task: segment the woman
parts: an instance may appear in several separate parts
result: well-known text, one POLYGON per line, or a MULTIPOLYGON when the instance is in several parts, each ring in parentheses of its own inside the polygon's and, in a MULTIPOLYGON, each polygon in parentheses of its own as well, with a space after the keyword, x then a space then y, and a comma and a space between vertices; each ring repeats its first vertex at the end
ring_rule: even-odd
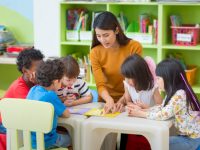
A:
MULTIPOLYGON (((126 36, 123 32, 118 22, 116 17, 110 12, 105 11, 97 16, 94 21, 93 26, 94 31, 90 56, 91 63, 94 76, 98 91, 99 97, 99 101, 105 101, 104 109, 105 113, 114 112, 120 109, 122 106, 124 90, 123 81, 123 77, 120 72, 121 65, 126 58, 131 55, 135 53, 141 56, 142 51, 142 47, 139 43, 128 38, 126 36)), ((109 134, 104 141, 103 148, 101 149, 108 149, 110 150, 115 149, 116 143, 116 134, 109 134)))

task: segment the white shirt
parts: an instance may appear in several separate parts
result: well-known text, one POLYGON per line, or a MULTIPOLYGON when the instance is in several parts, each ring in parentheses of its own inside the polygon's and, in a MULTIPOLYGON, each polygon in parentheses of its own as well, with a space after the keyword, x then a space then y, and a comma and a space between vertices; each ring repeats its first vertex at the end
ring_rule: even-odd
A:
POLYGON ((154 86, 152 89, 148 90, 144 90, 137 92, 135 88, 134 87, 129 85, 126 81, 122 81, 124 82, 124 86, 127 90, 130 96, 132 101, 135 102, 133 101, 140 100, 144 102, 144 103, 149 105, 151 106, 155 105, 155 103, 153 97, 154 92, 157 87, 158 86, 154 86))

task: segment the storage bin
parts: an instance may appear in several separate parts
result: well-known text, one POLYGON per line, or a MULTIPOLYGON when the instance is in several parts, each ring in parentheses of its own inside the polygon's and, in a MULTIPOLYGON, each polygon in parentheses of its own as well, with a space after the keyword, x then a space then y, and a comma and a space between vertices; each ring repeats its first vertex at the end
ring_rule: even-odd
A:
POLYGON ((81 31, 79 32, 80 36, 80 41, 92 41, 92 32, 90 31, 81 31))
POLYGON ((152 34, 148 33, 141 33, 131 32, 127 32, 126 35, 127 37, 137 41, 143 44, 152 44, 153 42, 153 38, 152 34))
POLYGON ((190 85, 193 85, 195 82, 196 73, 197 69, 197 66, 193 65, 189 65, 191 66, 187 66, 187 70, 185 70, 186 76, 188 81, 190 85))
POLYGON ((178 27, 173 26, 171 27, 172 29, 172 43, 176 45, 185 46, 196 46, 199 41, 199 33, 200 27, 196 27, 191 25, 187 25, 178 27))
POLYGON ((75 30, 67 30, 66 33, 66 40, 69 41, 79 41, 79 32, 75 30))

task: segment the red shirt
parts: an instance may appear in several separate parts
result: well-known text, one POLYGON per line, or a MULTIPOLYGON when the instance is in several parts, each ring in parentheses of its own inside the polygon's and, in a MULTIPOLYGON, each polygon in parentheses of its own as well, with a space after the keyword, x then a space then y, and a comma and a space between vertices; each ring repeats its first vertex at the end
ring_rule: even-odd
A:
MULTIPOLYGON (((30 89, 22 77, 22 76, 20 77, 12 83, 6 92, 6 93, 3 98, 20 98, 25 99, 28 94, 28 93, 30 89)), ((2 122, 1 119, 1 114, 0 117, 0 123, 2 122)))
POLYGON ((4 98, 21 98, 25 99, 28 94, 28 93, 30 89, 22 77, 22 76, 20 77, 12 83, 6 92, 6 95, 5 93, 4 98))

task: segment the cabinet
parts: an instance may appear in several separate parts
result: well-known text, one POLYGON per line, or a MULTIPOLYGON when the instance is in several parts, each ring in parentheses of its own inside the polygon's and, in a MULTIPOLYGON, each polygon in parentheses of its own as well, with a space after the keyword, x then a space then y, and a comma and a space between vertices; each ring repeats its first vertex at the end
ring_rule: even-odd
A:
MULTIPOLYGON (((181 16, 184 23, 191 24, 195 24, 200 23, 200 17, 198 16, 200 13, 200 3, 177 3, 173 2, 169 3, 147 2, 140 2, 142 3, 134 2, 90 2, 61 2, 60 5, 60 52, 61 56, 66 56, 64 55, 70 54, 74 52, 81 52, 86 54, 89 53, 90 49, 91 42, 87 41, 88 42, 76 41, 66 41, 66 13, 67 9, 72 8, 86 8, 89 12, 89 16, 91 19, 93 11, 109 11, 117 15, 122 11, 127 18, 128 22, 137 21, 139 17, 139 15, 145 13, 150 14, 154 18, 158 19, 158 40, 157 44, 142 44, 143 48, 143 56, 151 56, 157 63, 168 56, 168 54, 173 52, 182 53, 185 60, 186 64, 192 64, 200 66, 200 58, 199 60, 200 52, 200 45, 194 46, 176 46, 172 44, 170 22, 170 15, 176 14, 181 16)), ((200 73, 198 70, 196 77, 196 83, 192 86, 195 92, 200 94, 200 73)), ((89 84, 91 86, 95 86, 94 81, 91 74, 89 84)))

